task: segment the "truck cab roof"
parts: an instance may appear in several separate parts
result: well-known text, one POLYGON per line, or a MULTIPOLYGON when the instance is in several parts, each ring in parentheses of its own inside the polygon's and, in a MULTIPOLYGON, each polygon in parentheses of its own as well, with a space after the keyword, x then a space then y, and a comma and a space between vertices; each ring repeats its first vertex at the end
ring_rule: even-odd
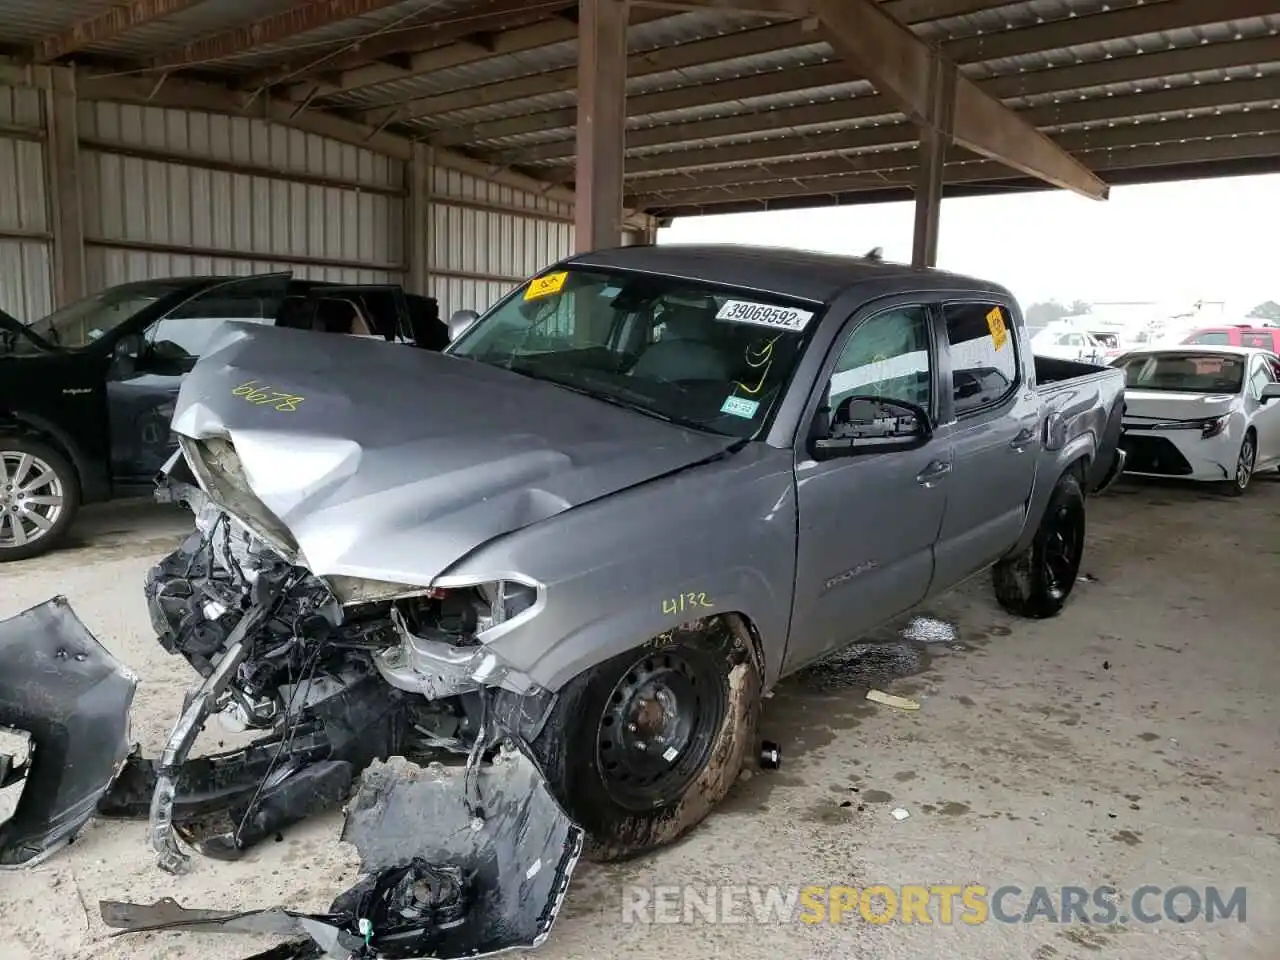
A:
POLYGON ((562 262, 563 266, 588 268, 593 267, 651 273, 770 293, 779 296, 827 305, 856 287, 868 299, 909 289, 982 291, 1013 300, 1007 289, 987 281, 930 268, 921 268, 865 257, 759 246, 728 244, 665 244, 621 247, 581 254, 562 262))

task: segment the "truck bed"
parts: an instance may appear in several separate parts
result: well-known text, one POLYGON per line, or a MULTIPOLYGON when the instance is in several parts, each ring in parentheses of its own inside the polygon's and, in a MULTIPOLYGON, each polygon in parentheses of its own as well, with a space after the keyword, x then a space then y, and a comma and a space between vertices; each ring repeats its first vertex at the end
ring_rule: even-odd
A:
POLYGON ((1095 374, 1113 368, 1084 362, 1035 355, 1034 360, 1037 384, 1045 385, 1095 374))

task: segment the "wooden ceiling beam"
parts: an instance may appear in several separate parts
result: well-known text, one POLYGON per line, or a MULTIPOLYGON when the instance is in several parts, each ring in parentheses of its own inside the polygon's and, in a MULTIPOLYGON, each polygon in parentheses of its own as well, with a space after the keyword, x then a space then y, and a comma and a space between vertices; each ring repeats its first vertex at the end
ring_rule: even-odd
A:
POLYGON ((91 45, 107 42, 135 28, 164 18, 193 6, 203 0, 132 0, 128 2, 110 7, 92 16, 79 20, 67 29, 41 38, 33 45, 32 58, 35 63, 47 63, 91 45))
MULTIPOLYGON (((628 183, 629 202, 650 204, 656 201, 679 203, 681 194, 711 189, 740 188, 751 184, 787 181, 805 181, 842 174, 878 174, 916 168, 920 152, 913 146, 908 147, 802 160, 793 160, 641 178, 628 183)), ((1241 112, 1182 120, 1160 121, 1073 130, 1050 136, 1063 148, 1073 153, 1179 142, 1185 140, 1235 137, 1280 132, 1280 110, 1241 112)), ((973 153, 961 148, 954 148, 948 155, 949 164, 974 159, 973 153)))
MULTIPOLYGON (((792 181, 744 186, 738 189, 713 190, 684 194, 669 201, 656 197, 645 209, 662 217, 713 212, 719 207, 731 206, 747 209, 754 205, 765 206, 771 201, 810 197, 829 197, 837 201, 843 196, 892 190, 911 190, 918 183, 915 169, 904 169, 887 176, 853 173, 805 181, 792 181)), ((1235 161, 1280 157, 1280 132, 1260 135, 1091 151, 1081 154, 1091 168, 1107 176, 1118 171, 1181 165, 1230 163, 1235 161)), ((947 166, 945 184, 999 183, 1022 179, 1020 175, 1000 163, 983 159, 947 166)))

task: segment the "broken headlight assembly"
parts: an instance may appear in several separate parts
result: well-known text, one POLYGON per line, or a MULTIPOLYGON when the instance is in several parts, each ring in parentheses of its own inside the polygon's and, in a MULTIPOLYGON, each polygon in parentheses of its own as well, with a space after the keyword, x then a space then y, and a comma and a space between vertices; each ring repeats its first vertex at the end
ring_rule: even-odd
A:
POLYGON ((404 691, 420 694, 431 700, 475 692, 482 687, 501 687, 523 696, 538 688, 531 678, 511 668, 487 644, 535 617, 544 604, 544 589, 534 582, 509 577, 495 580, 448 579, 431 588, 424 602, 418 599, 396 600, 391 604, 390 617, 401 643, 382 650, 374 657, 376 669, 391 686, 404 691))
POLYGON ((445 632, 458 637, 469 636, 482 641, 491 639, 533 616, 541 605, 544 591, 541 585, 529 579, 512 577, 490 580, 444 578, 427 587, 341 576, 324 578, 335 598, 345 607, 416 599, 438 601, 437 626, 445 632))
MULTIPOLYGON (((488 639, 496 636, 495 631, 505 632, 534 615, 541 604, 543 591, 539 584, 515 579, 504 579, 476 584, 474 589, 484 597, 489 609, 487 623, 482 622, 478 637, 488 639)), ((461 587, 453 589, 466 589, 461 587)))

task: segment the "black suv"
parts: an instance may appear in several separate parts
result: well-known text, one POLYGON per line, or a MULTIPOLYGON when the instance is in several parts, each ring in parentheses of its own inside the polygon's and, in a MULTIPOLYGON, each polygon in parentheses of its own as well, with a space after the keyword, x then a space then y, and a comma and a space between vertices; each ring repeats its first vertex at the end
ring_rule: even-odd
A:
POLYGON ((0 563, 31 557, 52 549, 67 532, 81 504, 146 493, 176 445, 168 428, 179 386, 221 324, 232 319, 332 333, 370 337, 440 351, 450 338, 433 299, 406 294, 396 285, 347 285, 294 279, 289 272, 259 276, 154 279, 114 286, 25 326, 0 310, 0 563))

